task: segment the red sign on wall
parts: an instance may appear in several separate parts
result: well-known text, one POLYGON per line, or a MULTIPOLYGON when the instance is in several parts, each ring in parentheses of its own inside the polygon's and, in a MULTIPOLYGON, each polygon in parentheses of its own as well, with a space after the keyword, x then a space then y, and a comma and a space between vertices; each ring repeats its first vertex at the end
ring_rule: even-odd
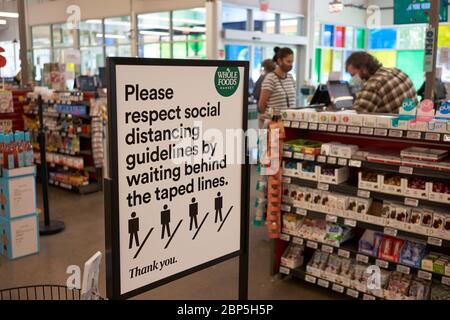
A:
POLYGON ((5 49, 1 47, 0 48, 0 68, 2 68, 6 66, 7 62, 7 59, 1 54, 5 52, 5 49))

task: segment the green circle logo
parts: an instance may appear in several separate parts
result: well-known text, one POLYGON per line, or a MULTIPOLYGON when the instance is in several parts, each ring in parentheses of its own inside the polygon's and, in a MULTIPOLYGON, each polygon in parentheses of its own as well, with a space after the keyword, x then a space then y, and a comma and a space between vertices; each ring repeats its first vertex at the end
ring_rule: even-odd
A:
POLYGON ((237 90, 239 86, 240 82, 240 73, 238 67, 219 67, 216 72, 215 77, 215 86, 218 93, 224 97, 229 97, 233 95, 237 90))

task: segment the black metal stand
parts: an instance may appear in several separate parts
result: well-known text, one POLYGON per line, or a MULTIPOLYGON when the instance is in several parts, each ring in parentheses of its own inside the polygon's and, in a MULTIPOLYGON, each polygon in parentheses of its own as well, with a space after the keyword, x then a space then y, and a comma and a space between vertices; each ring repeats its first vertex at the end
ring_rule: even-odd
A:
POLYGON ((65 229, 65 225, 63 221, 50 220, 50 213, 48 195, 48 171, 46 157, 46 144, 45 129, 43 119, 43 105, 42 98, 39 94, 38 101, 38 109, 40 126, 39 131, 39 140, 41 160, 41 180, 43 196, 44 214, 44 221, 40 223, 40 235, 44 236, 57 234, 61 232, 65 229))

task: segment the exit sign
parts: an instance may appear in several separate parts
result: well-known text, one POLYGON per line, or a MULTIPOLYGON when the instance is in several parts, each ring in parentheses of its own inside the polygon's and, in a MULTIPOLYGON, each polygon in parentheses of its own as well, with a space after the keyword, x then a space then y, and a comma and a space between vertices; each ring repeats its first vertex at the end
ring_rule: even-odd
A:
MULTIPOLYGON (((406 24, 425 23, 429 23, 430 16, 431 10, 431 0, 394 0, 394 24, 406 24)), ((448 0, 441 0, 440 15, 440 22, 448 22, 448 0)))

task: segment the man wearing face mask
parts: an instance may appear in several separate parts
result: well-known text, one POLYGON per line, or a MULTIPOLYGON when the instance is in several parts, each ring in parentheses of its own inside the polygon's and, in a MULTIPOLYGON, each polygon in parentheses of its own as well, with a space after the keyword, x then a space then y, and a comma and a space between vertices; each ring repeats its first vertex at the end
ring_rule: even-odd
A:
POLYGON ((406 98, 412 98, 417 104, 417 95, 412 82, 408 76, 400 70, 395 68, 386 68, 373 56, 365 52, 355 52, 346 60, 346 67, 347 71, 352 77, 353 85, 362 87, 356 96, 353 109, 361 113, 397 113, 406 98))
POLYGON ((293 70, 294 56, 293 51, 289 48, 281 48, 277 47, 274 49, 275 55, 273 59, 277 66, 274 72, 268 73, 263 81, 261 93, 258 105, 260 114, 270 119, 274 115, 279 115, 281 114, 280 110, 291 108, 296 106, 296 86, 294 78, 289 72, 293 70))

